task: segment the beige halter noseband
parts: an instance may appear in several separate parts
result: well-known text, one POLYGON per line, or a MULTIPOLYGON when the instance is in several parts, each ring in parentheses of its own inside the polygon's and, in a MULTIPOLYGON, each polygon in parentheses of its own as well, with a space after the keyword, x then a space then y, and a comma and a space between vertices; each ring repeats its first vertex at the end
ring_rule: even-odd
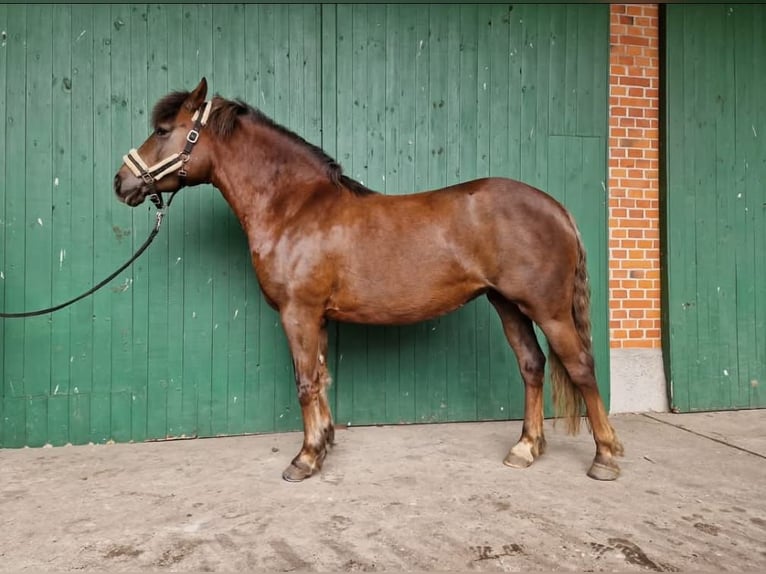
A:
POLYGON ((178 171, 178 175, 182 178, 187 175, 185 165, 188 161, 192 150, 199 138, 201 129, 205 126, 209 118, 213 100, 205 102, 204 108, 196 110, 192 118, 193 126, 186 136, 186 143, 183 151, 175 153, 149 167, 134 147, 123 158, 125 165, 138 177, 142 179, 149 185, 153 187, 156 182, 171 173, 178 171))

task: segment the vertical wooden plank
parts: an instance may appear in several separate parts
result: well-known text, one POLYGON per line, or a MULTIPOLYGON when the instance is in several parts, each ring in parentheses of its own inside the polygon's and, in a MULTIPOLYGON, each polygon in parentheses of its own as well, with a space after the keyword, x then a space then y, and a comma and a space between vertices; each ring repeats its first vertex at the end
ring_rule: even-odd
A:
POLYGON ((120 390, 110 394, 108 398, 110 410, 110 425, 108 435, 109 440, 117 442, 128 442, 131 438, 131 420, 132 392, 129 390, 120 390))
MULTIPOLYGON (((274 74, 272 118, 279 123, 289 126, 291 116, 290 71, 290 6, 284 5, 276 9, 273 25, 274 74)), ((274 347, 279 359, 276 363, 278 370, 274 381, 275 387, 275 429, 286 430, 300 428, 301 417, 296 395, 291 359, 287 359, 289 352, 284 335, 280 335, 281 339, 274 347)), ((279 320, 275 317, 275 329, 279 320)))
POLYGON ((761 95, 766 87, 766 81, 759 76, 747 76, 755 73, 766 63, 766 13, 761 6, 746 6, 740 5, 727 10, 726 15, 728 21, 727 38, 734 46, 735 148, 737 155, 734 162, 735 180, 731 219, 736 248, 735 274, 736 284, 736 339, 738 354, 738 380, 732 396, 732 406, 736 408, 758 408, 766 405, 764 394, 760 390, 766 377, 766 303, 761 286, 766 278, 766 258, 761 247, 766 243, 766 235, 763 230, 766 220, 766 193, 761 183, 766 171, 760 159, 766 151, 763 139, 766 128, 766 110, 761 95))
MULTIPOLYGON (((188 203, 193 200, 188 192, 181 191, 173 206, 173 214, 164 221, 165 240, 152 269, 167 269, 166 275, 150 279, 150 285, 157 283, 158 290, 156 298, 152 288, 149 339, 150 367, 154 375, 150 378, 147 393, 148 436, 161 438, 184 436, 182 394, 187 375, 184 363, 188 354, 195 351, 196 334, 187 321, 188 317, 185 307, 187 301, 185 267, 194 265, 194 261, 187 261, 187 249, 197 241, 196 233, 188 231, 191 226, 188 213, 188 203)), ((154 69, 159 81, 150 83, 152 88, 151 106, 168 92, 193 89, 185 81, 185 68, 198 60, 195 48, 189 45, 188 38, 197 32, 193 25, 198 10, 186 5, 163 5, 163 11, 149 21, 150 52, 157 55, 154 69), (165 26, 164 31, 157 24, 165 26)), ((198 40, 203 41, 204 36, 200 35, 198 40)))
MULTIPOLYGON (((430 116, 432 109, 429 86, 430 80, 431 31, 430 18, 433 5, 426 7, 418 7, 413 16, 415 26, 416 44, 411 49, 415 50, 415 104, 413 148, 414 171, 413 192, 430 188, 430 175, 427 170, 430 154, 430 116)), ((427 422, 430 416, 431 398, 428 392, 428 362, 427 357, 429 352, 428 335, 431 330, 431 325, 429 321, 403 328, 400 336, 411 341, 414 350, 412 363, 413 383, 414 421, 427 422)))
POLYGON ((493 176, 512 176, 508 171, 510 118, 508 114, 508 109, 510 97, 509 89, 510 85, 507 62, 510 53, 509 38, 509 19, 506 6, 496 5, 491 8, 488 21, 490 82, 487 86, 482 85, 480 89, 489 91, 490 105, 490 170, 493 176))
POLYGON ((35 396, 26 396, 26 435, 25 446, 34 447, 39 447, 43 446, 47 443, 48 429, 48 420, 47 403, 48 397, 44 395, 39 395, 35 396))
MULTIPOLYGON (((172 301, 169 313, 174 335, 168 352, 176 359, 168 378, 168 434, 179 436, 212 435, 211 407, 213 318, 212 305, 216 260, 224 261, 214 246, 207 249, 211 232, 219 224, 209 218, 219 194, 208 185, 198 189, 182 191, 180 208, 183 212, 183 220, 176 222, 169 240, 169 261, 171 272, 168 279, 168 291, 172 301)), ((187 4, 183 6, 168 8, 168 25, 181 32, 178 37, 168 41, 168 89, 192 90, 204 76, 209 82, 208 98, 212 98, 217 89, 213 60, 213 46, 214 28, 212 6, 187 4), (180 61, 182 65, 171 65, 180 61), (193 58, 185 57, 193 53, 193 58)))
MULTIPOLYGON (((535 84, 536 112, 536 121, 532 137, 535 147, 535 171, 529 183, 541 189, 548 190, 547 175, 547 144, 546 137, 550 132, 550 112, 548 103, 550 98, 549 77, 546 68, 551 56, 551 34, 549 12, 559 11, 561 7, 547 7, 543 16, 537 19, 536 26, 536 35, 533 41, 537 54, 537 64, 535 84)), ((590 34, 595 37, 599 31, 603 34, 601 38, 602 42, 608 42, 608 26, 598 28, 598 21, 594 19, 590 34)), ((599 72, 603 75, 606 67, 600 67, 599 72)), ((581 51, 583 47, 577 46, 577 52, 581 51)), ((602 115, 606 109, 606 108, 602 108, 602 115)), ((591 66, 590 61, 587 65, 591 66)))
MULTIPOLYGON (((751 172, 749 183, 749 199, 748 212, 752 214, 754 219, 751 224, 752 244, 755 255, 753 267, 753 285, 766 285, 766 250, 762 249, 766 242, 766 189, 762 184, 766 176, 766 166, 761 161, 758 173, 751 172)), ((765 389, 766 373, 766 294, 763 289, 755 289, 754 307, 755 311, 755 351, 750 355, 751 367, 746 383, 750 392, 748 407, 753 408, 766 408, 766 393, 765 389)), ((757 82, 754 88, 754 100, 752 112, 755 120, 750 126, 753 132, 752 147, 752 158, 766 158, 766 101, 758 95, 766 92, 766 78, 757 74, 757 82)), ((760 6, 752 8, 754 12, 750 21, 753 25, 753 37, 758 39, 751 66, 751 70, 761 70, 766 64, 766 11, 760 6)))
MULTIPOLYGON (((144 441, 147 437, 146 431, 148 414, 146 396, 148 380, 149 318, 151 313, 150 282, 153 270, 149 265, 149 259, 140 258, 131 267, 130 299, 133 330, 129 353, 133 367, 132 377, 126 382, 130 389, 119 411, 125 419, 124 432, 128 434, 127 438, 115 435, 115 440, 144 441)), ((148 65, 150 61, 148 27, 151 6, 133 5, 130 9, 130 58, 129 71, 131 80, 129 98, 131 146, 138 146, 149 134, 148 88, 150 81, 148 77, 148 65)), ((133 250, 137 249, 154 224, 154 209, 141 207, 134 211, 131 237, 124 237, 122 241, 130 245, 133 250)))
MULTIPOLYGON (((512 154, 509 148, 509 132, 514 120, 508 116, 509 94, 508 58, 510 53, 509 20, 506 6, 492 6, 487 14, 486 27, 488 59, 488 82, 482 82, 481 91, 489 94, 489 150, 488 159, 489 171, 492 176, 512 176, 509 167, 509 158, 512 154)), ((489 382, 490 403, 484 416, 496 419, 509 418, 512 408, 523 414, 523 391, 518 382, 518 371, 513 354, 501 328, 501 323, 494 310, 483 298, 477 304, 482 315, 489 316, 487 330, 489 337, 488 346, 484 352, 488 353, 490 361, 489 382), (521 400, 512 399, 521 395, 521 400)), ((523 93, 525 97, 536 97, 536 82, 523 93)), ((516 99, 520 94, 512 94, 516 99)))
MULTIPOLYGON (((416 148, 417 130, 416 126, 418 91, 414 88, 417 84, 418 62, 423 53, 420 44, 424 32, 417 24, 417 15, 422 7, 407 5, 398 5, 396 14, 387 26, 387 32, 394 34, 398 33, 401 39, 390 47, 395 47, 396 51, 391 57, 396 70, 390 82, 392 91, 396 96, 393 101, 399 102, 397 109, 399 139, 396 150, 398 161, 398 174, 396 190, 386 190, 397 194, 410 193, 420 189, 417 184, 416 148)), ((398 346, 397 358, 398 370, 398 386, 395 397, 396 406, 387 404, 387 408, 393 408, 392 415, 394 422, 417 420, 415 358, 417 353, 413 339, 415 327, 401 327, 389 331, 386 344, 398 346)))
MULTIPOLYGON (((319 41, 321 48, 321 58, 315 63, 319 76, 317 80, 321 103, 320 108, 321 147, 332 157, 337 157, 337 137, 338 111, 336 98, 337 88, 337 62, 336 43, 338 34, 337 27, 337 9, 335 5, 322 4, 320 15, 321 27, 319 41)), ((328 393, 328 400, 335 421, 338 413, 337 401, 338 389, 339 324, 335 322, 328 322, 327 326, 328 334, 328 353, 327 362, 333 382, 328 393)))
POLYGON ((83 444, 89 442, 91 435, 91 422, 90 411, 91 405, 90 394, 81 393, 73 393, 70 397, 69 403, 70 441, 73 444, 83 444))
MULTIPOLYGON (((464 375, 466 370, 461 363, 461 357, 464 352, 463 348, 467 343, 470 349, 475 352, 473 323, 475 315, 473 305, 462 308, 445 318, 445 348, 446 420, 474 420, 476 407, 475 390, 472 380, 466 381, 464 375)), ((461 88, 461 70, 463 42, 460 5, 449 6, 447 13, 446 53, 448 60, 444 70, 447 84, 445 94, 446 124, 446 143, 445 148, 446 170, 446 184, 454 184, 463 180, 460 160, 464 138, 461 127, 461 121, 466 111, 462 109, 461 88)), ((468 363, 473 366, 474 360, 471 356, 468 363)))
MULTIPOLYGON (((128 440, 130 433, 130 410, 125 411, 124 393, 130 390, 136 367, 133 361, 133 349, 134 327, 131 307, 133 296, 133 269, 126 271, 109 290, 111 313, 111 378, 103 385, 110 392, 109 407, 110 413, 109 438, 121 441, 128 440)), ((133 70, 131 62, 131 37, 140 31, 134 28, 130 5, 116 4, 111 7, 111 46, 110 79, 111 88, 110 101, 112 158, 133 147, 131 135, 131 74, 133 70)), ((110 238, 103 243, 108 247, 109 258, 104 263, 104 272, 108 273, 114 266, 114 261, 125 261, 131 254, 131 242, 129 238, 132 234, 134 217, 139 218, 135 211, 115 201, 111 194, 104 194, 108 203, 105 207, 107 227, 102 234, 110 238)), ((114 171, 114 160, 110 159, 103 167, 103 175, 97 176, 97 181, 111 182, 114 171)))
POLYGON ((595 116, 599 111, 597 107, 598 101, 594 92, 594 78, 597 74, 596 69, 592 64, 596 45, 602 46, 601 38, 594 31, 595 25, 604 12, 598 5, 586 6, 578 6, 577 20, 576 24, 578 41, 576 55, 576 76, 571 87, 574 91, 576 100, 575 135, 589 135, 592 131, 592 127, 598 120, 595 116))
MULTIPOLYGON (((278 319, 259 292, 257 304, 248 305, 248 334, 246 342, 248 349, 254 348, 256 361, 253 372, 249 371, 246 392, 246 417, 256 432, 271 431, 275 426, 275 380, 278 376, 275 361, 275 338, 271 335, 279 326, 278 319), (254 319, 251 323, 251 312, 254 319)), ((273 23, 275 15, 275 6, 248 6, 247 49, 248 67, 254 75, 252 89, 247 93, 249 102, 268 114, 267 102, 273 102, 274 78, 273 23)))
MULTIPOLYGON (((229 300, 228 336, 229 340, 228 350, 227 431, 230 435, 244 433, 245 400, 245 359, 244 355, 246 316, 248 301, 245 289, 247 281, 246 276, 251 273, 247 240, 240 225, 231 210, 227 209, 228 230, 226 252, 228 256, 229 300)), ((244 15, 242 5, 232 5, 229 17, 229 30, 226 56, 229 61, 228 93, 240 98, 245 96, 244 78, 245 72, 243 55, 245 42, 244 15)), ((299 76, 303 64, 304 53, 296 50, 291 56, 295 76, 299 76)), ((300 16, 300 7, 293 7, 298 12, 300 16)), ((299 34, 303 31, 297 26, 299 34)))
MULTIPOLYGON (((260 311, 262 297, 250 265, 246 265, 248 272, 245 277, 245 288, 247 299, 244 315, 244 379, 243 402, 243 432, 251 433, 259 432, 259 423, 258 376, 260 349, 258 338, 260 311)), ((245 32, 243 54, 245 74, 244 79, 245 83, 243 97, 250 104, 257 107, 260 88, 261 65, 258 48, 261 40, 259 27, 260 23, 260 5, 246 5, 243 18, 245 32)))
POLYGON ((102 392, 93 392, 90 396, 90 427, 89 432, 91 441, 95 443, 106 443, 111 439, 112 431, 111 421, 112 409, 112 394, 107 392, 102 392))
MULTIPOLYGON (((365 182, 372 189, 385 190, 385 174, 386 148, 384 140, 385 134, 386 110, 385 91, 387 82, 392 80, 386 77, 386 48, 385 44, 386 24, 386 8, 381 5, 370 5, 367 9, 365 21, 361 24, 365 29, 366 44, 361 64, 367 71, 367 81, 361 86, 365 94, 365 115, 366 133, 361 134, 367 142, 365 155, 361 157, 367 167, 365 182)), ((367 374, 364 378, 365 397, 359 401, 355 401, 355 421, 364 422, 372 422, 386 416, 385 409, 388 386, 385 376, 387 363, 390 357, 396 357, 396 350, 386 346, 386 329, 382 327, 366 327, 367 351, 359 356, 367 361, 367 374), (363 406, 361 413, 358 406, 363 406)), ((355 378, 355 388, 363 381, 355 378)))
POLYGON ((566 77, 567 53, 577 47, 568 44, 567 27, 567 11, 564 6, 557 9, 552 9, 548 23, 550 38, 549 58, 543 67, 546 71, 549 94, 548 104, 549 118, 549 134, 554 135, 562 135, 566 133, 565 121, 566 117, 567 91, 566 77))
MULTIPOLYGON (((428 63, 428 96, 426 100, 429 111, 427 128, 428 138, 428 152, 427 161, 420 166, 428 172, 428 182, 426 189, 442 188, 446 185, 447 164, 446 159, 446 131, 447 115, 446 111, 447 69, 447 6, 430 5, 428 63)), ((446 350, 446 325, 449 319, 443 316, 426 322, 423 326, 428 332, 423 341, 425 352, 416 358, 421 361, 420 370, 424 379, 425 398, 421 402, 421 419, 432 422, 447 420, 446 350)))
MULTIPOLYGON (((350 70, 349 82, 340 81, 339 86, 352 86, 348 106, 339 102, 339 108, 351 110, 350 121, 346 123, 340 134, 340 139, 348 139, 350 147, 346 153, 350 158, 345 164, 352 178, 369 185, 371 173, 369 165, 370 131, 368 109, 371 105, 368 84, 376 74, 376 70, 369 70, 369 66, 374 64, 369 57, 370 38, 368 25, 371 11, 375 7, 364 5, 351 5, 346 28, 351 37, 345 57, 344 68, 350 70)), ((350 385, 350 408, 344 408, 344 404, 339 404, 339 416, 353 424, 369 424, 374 420, 375 412, 370 408, 380 388, 373 379, 372 358, 370 348, 373 329, 359 325, 341 324, 339 331, 339 338, 342 344, 339 360, 339 378, 350 385)))
POLYGON ((736 326, 739 380, 733 397, 733 406, 741 408, 750 406, 750 380, 754 379, 758 369, 755 362, 758 353, 757 346, 755 296, 756 286, 751 280, 738 280, 747 274, 749 269, 755 270, 755 248, 753 236, 756 209, 751 213, 751 195, 754 190, 749 184, 753 173, 750 168, 751 163, 755 166, 752 145, 755 135, 752 128, 756 125, 755 104, 756 91, 748 89, 752 79, 746 77, 754 71, 754 60, 758 38, 753 34, 757 19, 753 9, 742 7, 726 17, 733 21, 728 23, 727 39, 732 37, 731 27, 735 27, 737 35, 734 45, 734 71, 733 94, 735 141, 737 156, 734 166, 734 184, 731 192, 734 196, 731 216, 735 223, 733 231, 736 245, 735 262, 735 282, 736 326))
MULTIPOLYGON (((52 11, 47 7, 37 5, 27 8, 28 22, 34 22, 34 26, 27 26, 26 83, 26 108, 35 112, 27 115, 26 128, 26 169, 25 216, 26 237, 24 254, 27 262, 38 261, 45 262, 39 265, 25 264, 25 309, 45 307, 51 302, 52 282, 51 268, 52 262, 51 250, 52 234, 51 212, 53 180, 52 171, 52 89, 51 85, 52 65, 52 11)), ((49 392, 51 357, 50 343, 51 327, 47 316, 25 319, 24 344, 24 383, 27 396, 42 396, 49 392)), ((27 422, 40 420, 37 415, 32 415, 27 422)))
MULTIPOLYGON (((53 78, 52 103, 53 114, 52 121, 52 210, 51 214, 53 266, 52 273, 52 303, 58 303, 72 297, 70 253, 76 249, 71 240, 72 220, 71 206, 72 200, 72 99, 72 36, 71 7, 58 5, 53 8, 52 30, 52 74, 53 78)), ((71 329, 71 307, 51 315, 51 354, 48 413, 49 444, 65 444, 68 440, 68 397, 71 379, 70 366, 71 350, 70 337, 71 329)))
MULTIPOLYGON (((5 310, 5 275, 4 270, 6 261, 5 256, 6 243, 5 238, 6 215, 5 210, 5 193, 0 203, 0 238, 2 242, 0 249, 0 303, 5 310)), ((4 28, 0 56, 0 93, 6 94, 7 66, 6 50, 8 33, 4 28)), ((6 126, 8 122, 8 110, 5 97, 0 100, 0 139, 7 148, 6 131, 6 126)), ((5 444, 4 439, 5 435, 4 428, 6 423, 4 411, 5 385, 0 383, 0 448, 5 444)), ((5 186, 6 174, 6 154, 2 153, 0 157, 0 180, 5 186)), ((0 342, 0 373, 5 374, 5 345, 0 342)), ((0 21, 8 22, 8 9, 4 4, 0 9, 0 21)), ((1 321, 0 326, 0 341, 5 341, 5 321, 1 321)))
MULTIPOLYGON (((476 27, 476 72, 474 94, 476 109, 475 177, 486 177, 491 175, 490 162, 491 105, 489 97, 491 91, 483 88, 491 86, 490 65, 489 23, 491 19, 491 7, 480 4, 477 8, 476 27)), ((475 324, 476 334, 476 360, 477 420, 492 419, 499 410, 500 406, 494 397, 492 343, 498 320, 496 314, 485 301, 477 301, 476 306, 475 324)))
POLYGON ((537 133, 538 121, 538 101, 537 97, 538 65, 538 48, 537 25, 538 19, 545 16, 538 14, 538 6, 525 5, 523 13, 520 19, 523 20, 520 31, 523 39, 521 47, 521 75, 522 81, 520 97, 522 101, 521 115, 519 119, 521 131, 520 138, 521 149, 520 154, 521 161, 519 178, 523 181, 533 185, 538 185, 537 178, 538 171, 537 160, 537 142, 542 135, 537 133))
POLYGON ((607 409, 610 405, 610 391, 611 387, 610 372, 608 296, 608 197, 605 179, 607 171, 606 150, 606 137, 583 137, 583 159, 582 170, 584 175, 582 203, 577 204, 580 210, 577 215, 578 226, 581 231, 585 228, 590 236, 585 244, 587 252, 589 280, 591 287, 591 307, 592 343, 597 381, 601 395, 607 409), (587 220, 585 214, 587 206, 592 206, 587 220))
POLYGON ((4 417, 4 431, 3 448, 9 448, 22 447, 27 444, 26 432, 27 424, 26 420, 27 416, 27 410, 26 406, 27 398, 18 396, 7 396, 3 399, 4 405, 3 409, 4 417))
MULTIPOLYGON (((93 131, 93 140, 100 143, 93 150, 93 173, 94 187, 96 182, 111 181, 108 173, 113 167, 111 98, 112 92, 110 78, 112 33, 113 25, 111 6, 93 6, 94 13, 93 102, 95 113, 93 131)), ((105 440, 109 433, 111 412, 108 397, 111 390, 112 368, 112 335, 111 290, 102 290, 93 294, 93 370, 91 390, 90 431, 92 441, 105 440)), ((98 278, 106 276, 111 271, 111 264, 117 258, 110 248, 114 240, 110 215, 113 199, 105 194, 94 193, 92 198, 93 208, 93 228, 92 245, 100 247, 93 250, 93 276, 98 278)))
MULTIPOLYGON (((465 181, 477 178, 477 107, 476 103, 478 64, 478 8, 472 5, 461 5, 457 16, 459 23, 459 52, 458 75, 453 81, 457 85, 458 95, 460 140, 458 144, 458 156, 457 161, 460 171, 460 180, 465 181)), ((476 418, 479 404, 483 397, 479 390, 483 382, 478 378, 477 365, 480 356, 486 356, 486 348, 477 344, 477 322, 480 312, 487 317, 486 309, 473 302, 460 310, 460 327, 457 334, 457 360, 456 377, 450 390, 450 409, 458 419, 471 420, 476 418)))
POLYGON ((579 25, 580 19, 579 15, 581 6, 573 5, 566 5, 566 43, 569 48, 565 56, 566 60, 564 71, 566 94, 564 124, 564 135, 577 135, 578 97, 576 90, 578 76, 580 72, 578 68, 578 59, 579 43, 581 39, 579 25))
MULTIPOLYGON (((132 9, 137 7, 126 4, 114 4, 111 10, 111 40, 110 77, 111 91, 109 99, 111 122, 110 140, 112 153, 95 179, 106 187, 111 183, 115 171, 114 158, 119 157, 133 146, 131 135, 131 63, 131 39, 134 33, 140 33, 131 18, 132 9)), ((115 279, 115 284, 110 286, 108 294, 110 299, 111 375, 108 381, 104 381, 104 388, 113 393, 128 391, 135 372, 132 358, 134 330, 132 316, 133 291, 132 286, 134 268, 115 279)), ((106 275, 113 269, 115 261, 125 261, 130 255, 130 242, 121 241, 119 237, 132 232, 135 220, 145 214, 117 202, 110 193, 96 193, 96 197, 104 196, 102 205, 104 210, 103 228, 100 232, 108 258, 103 261, 102 273, 106 275)), ((131 418, 120 413, 119 418, 120 423, 131 418)), ((110 405, 110 410, 114 414, 114 405, 110 405)), ((117 421, 113 418, 110 428, 117 421)))
MULTIPOLYGON (((100 279, 94 277, 94 255, 96 251, 94 239, 94 186, 93 167, 95 162, 94 147, 94 124, 98 122, 94 100, 94 45, 104 40, 98 36, 94 21, 94 9, 90 6, 72 6, 71 50, 72 54, 71 97, 72 105, 71 147, 72 151, 71 212, 71 248, 67 256, 71 271, 71 292, 82 293, 100 279), (84 245, 94 245, 93 250, 78 248, 84 245)), ((89 394, 93 386, 94 364, 94 298, 90 297, 72 306, 70 326, 70 384, 71 402, 69 411, 70 423, 70 441, 74 444, 82 444, 90 441, 90 421, 89 394)))
MULTIPOLYGON (((181 201, 180 196, 174 204, 173 216, 165 219, 162 231, 154 241, 150 250, 144 256, 147 273, 148 297, 146 375, 145 389, 142 394, 134 387, 137 403, 136 408, 146 412, 143 431, 145 439, 160 439, 166 436, 167 387, 169 378, 170 362, 177 362, 177 357, 170 352, 170 344, 178 337, 171 333, 171 324, 175 330, 180 326, 171 321, 170 308, 178 298, 176 293, 171 293, 169 286, 170 263, 169 246, 171 231, 183 224, 176 215, 182 210, 178 208, 181 201)), ((180 13, 181 7, 170 7, 163 5, 148 5, 147 10, 147 76, 144 130, 146 137, 150 130, 151 115, 154 104, 169 91, 168 82, 169 63, 167 42, 178 37, 178 33, 167 33, 172 30, 168 12, 180 13)), ((140 422, 134 420, 133 433, 137 433, 140 422)), ((137 145, 142 136, 135 134, 134 139, 137 145)))
MULTIPOLYGON (((338 35, 336 40, 337 78, 336 106, 338 110, 345 110, 344 114, 339 114, 335 141, 336 157, 350 177, 357 177, 354 153, 356 145, 351 133, 357 128, 358 109, 360 105, 357 94, 358 79, 354 76, 356 44, 358 40, 355 20, 362 9, 352 5, 337 5, 336 14, 338 35)), ((366 346, 366 337, 364 331, 353 325, 340 324, 338 328, 339 340, 337 377, 336 418, 340 423, 350 423, 355 417, 355 397, 357 373, 354 369, 359 363, 359 358, 366 346)))
MULTIPOLYGON (((47 398, 47 434, 46 443, 55 446, 61 446, 70 443, 70 397, 66 395, 52 395, 47 398)), ((3 412, 0 412, 1 417, 3 412)))
MULTIPOLYGON (((6 224, 5 203, 5 196, 0 200, 0 239, 2 243, 0 247, 0 304, 5 309, 5 277, 4 271, 5 265, 5 228, 6 224)), ((8 31, 3 27, 3 35, 0 41, 0 93, 6 94, 7 66, 6 51, 8 31)), ((4 142, 4 149, 8 146, 6 138, 6 126, 8 122, 8 110, 5 96, 0 101, 0 142, 4 142)), ((0 383, 0 449, 4 444, 4 430, 5 422, 4 409, 5 385, 0 383)), ((5 186, 6 170, 6 153, 0 153, 0 180, 5 186)), ((0 374, 5 374, 5 345, 0 342, 0 374)), ((0 5, 0 22, 8 23, 8 9, 6 5, 0 5)), ((0 341, 5 341, 5 321, 0 321, 0 341)))
POLYGON ((700 35, 701 45, 698 73, 694 87, 694 99, 695 115, 704 118, 697 132, 699 138, 694 141, 707 141, 708 145, 694 146, 697 164, 695 179, 703 193, 696 192, 696 217, 694 222, 697 250, 695 270, 697 285, 697 305, 700 321, 697 337, 699 346, 698 363, 698 373, 707 379, 707 385, 692 384, 690 388, 690 399, 697 409, 707 410, 712 407, 722 390, 719 365, 718 336, 719 310, 717 298, 710 293, 710 282, 717 274, 715 257, 716 247, 715 227, 716 223, 715 173, 716 169, 715 141, 716 129, 714 118, 714 89, 705 71, 704 61, 711 57, 719 66, 718 47, 710 44, 707 39, 716 38, 717 44, 716 23, 710 18, 709 9, 700 12, 701 27, 694 33, 700 35))
POLYGON ((685 200, 683 178, 689 159, 682 154, 685 129, 683 99, 679 97, 679 88, 685 83, 685 73, 683 65, 685 48, 683 15, 676 6, 668 5, 666 9, 666 45, 664 66, 666 70, 665 76, 666 104, 663 110, 666 139, 663 165, 665 172, 665 217, 664 238, 666 262, 664 276, 667 294, 663 306, 662 323, 666 342, 666 358, 671 408, 688 409, 687 387, 682 384, 681 370, 686 371, 688 363, 676 353, 683 345, 685 335, 688 331, 688 321, 691 313, 686 312, 689 303, 684 300, 687 289, 683 258, 686 254, 684 232, 689 233, 691 226, 677 225, 677 215, 684 212, 679 210, 685 200), (671 157, 679 157, 677 162, 670 162, 671 157))
MULTIPOLYGON (((213 277, 213 311, 212 318, 214 323, 212 341, 212 431, 214 435, 224 435, 227 431, 228 406, 229 363, 228 358, 229 344, 228 329, 230 318, 229 300, 230 290, 230 279, 224 267, 226 263, 226 250, 229 222, 228 206, 217 202, 213 205, 213 217, 216 222, 211 238, 212 242, 208 247, 218 253, 220 262, 213 277)), ((215 73, 215 86, 223 93, 230 93, 231 79, 227 54, 227 44, 231 31, 230 15, 225 6, 216 6, 213 12, 213 62, 215 73)))
POLYGON ((596 26, 591 26, 593 42, 589 47, 590 61, 586 61, 583 65, 589 65, 593 70, 590 81, 592 88, 591 94, 593 99, 592 120, 589 126, 583 123, 582 128, 589 130, 587 133, 603 138, 608 138, 609 100, 609 68, 610 46, 609 42, 610 26, 610 11, 604 5, 592 5, 584 8, 587 12, 588 16, 596 26))
POLYGON ((714 147, 716 157, 715 176, 715 227, 716 243, 715 260, 717 271, 710 285, 710 294, 717 299, 719 340, 717 346, 719 375, 721 382, 719 402, 727 408, 734 407, 740 381, 740 375, 737 357, 738 344, 736 298, 737 281, 736 268, 737 254, 742 248, 733 229, 733 224, 736 220, 736 183, 734 179, 734 168, 737 162, 737 149, 735 145, 735 46, 738 39, 734 27, 734 12, 720 5, 718 12, 716 35, 719 39, 717 58, 717 70, 713 82, 716 105, 714 109, 715 136, 714 147))

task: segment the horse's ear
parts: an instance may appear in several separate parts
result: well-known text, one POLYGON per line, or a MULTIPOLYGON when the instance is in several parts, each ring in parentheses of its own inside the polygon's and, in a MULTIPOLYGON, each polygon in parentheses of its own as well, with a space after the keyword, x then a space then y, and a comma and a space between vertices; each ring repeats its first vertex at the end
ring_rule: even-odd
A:
POLYGON ((203 77, 198 85, 189 96, 186 101, 185 106, 189 111, 195 111, 200 108, 205 101, 207 90, 207 82, 205 77, 203 77))

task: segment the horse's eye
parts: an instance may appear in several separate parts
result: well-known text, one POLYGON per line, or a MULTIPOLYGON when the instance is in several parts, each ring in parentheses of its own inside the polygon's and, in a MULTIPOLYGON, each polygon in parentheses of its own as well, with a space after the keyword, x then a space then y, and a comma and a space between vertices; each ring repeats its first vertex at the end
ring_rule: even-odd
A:
POLYGON ((155 135, 160 136, 164 136, 168 134, 170 130, 167 129, 159 126, 155 128, 154 133, 155 135))

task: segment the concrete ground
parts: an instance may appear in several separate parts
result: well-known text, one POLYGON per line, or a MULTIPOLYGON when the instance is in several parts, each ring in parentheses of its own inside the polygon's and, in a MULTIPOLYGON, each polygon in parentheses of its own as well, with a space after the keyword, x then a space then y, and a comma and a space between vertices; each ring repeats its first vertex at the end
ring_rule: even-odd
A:
POLYGON ((547 422, 548 452, 526 471, 504 467, 501 461, 520 431, 520 422, 355 428, 337 432, 337 444, 320 475, 297 485, 283 482, 280 473, 300 446, 300 433, 154 443, 0 451, 0 570, 219 571, 271 570, 286 571, 472 570, 477 571, 766 571, 766 414, 765 410, 687 415, 660 414, 612 416, 612 421, 626 447, 621 479, 602 484, 585 477, 594 449, 588 432, 572 438, 547 422))

